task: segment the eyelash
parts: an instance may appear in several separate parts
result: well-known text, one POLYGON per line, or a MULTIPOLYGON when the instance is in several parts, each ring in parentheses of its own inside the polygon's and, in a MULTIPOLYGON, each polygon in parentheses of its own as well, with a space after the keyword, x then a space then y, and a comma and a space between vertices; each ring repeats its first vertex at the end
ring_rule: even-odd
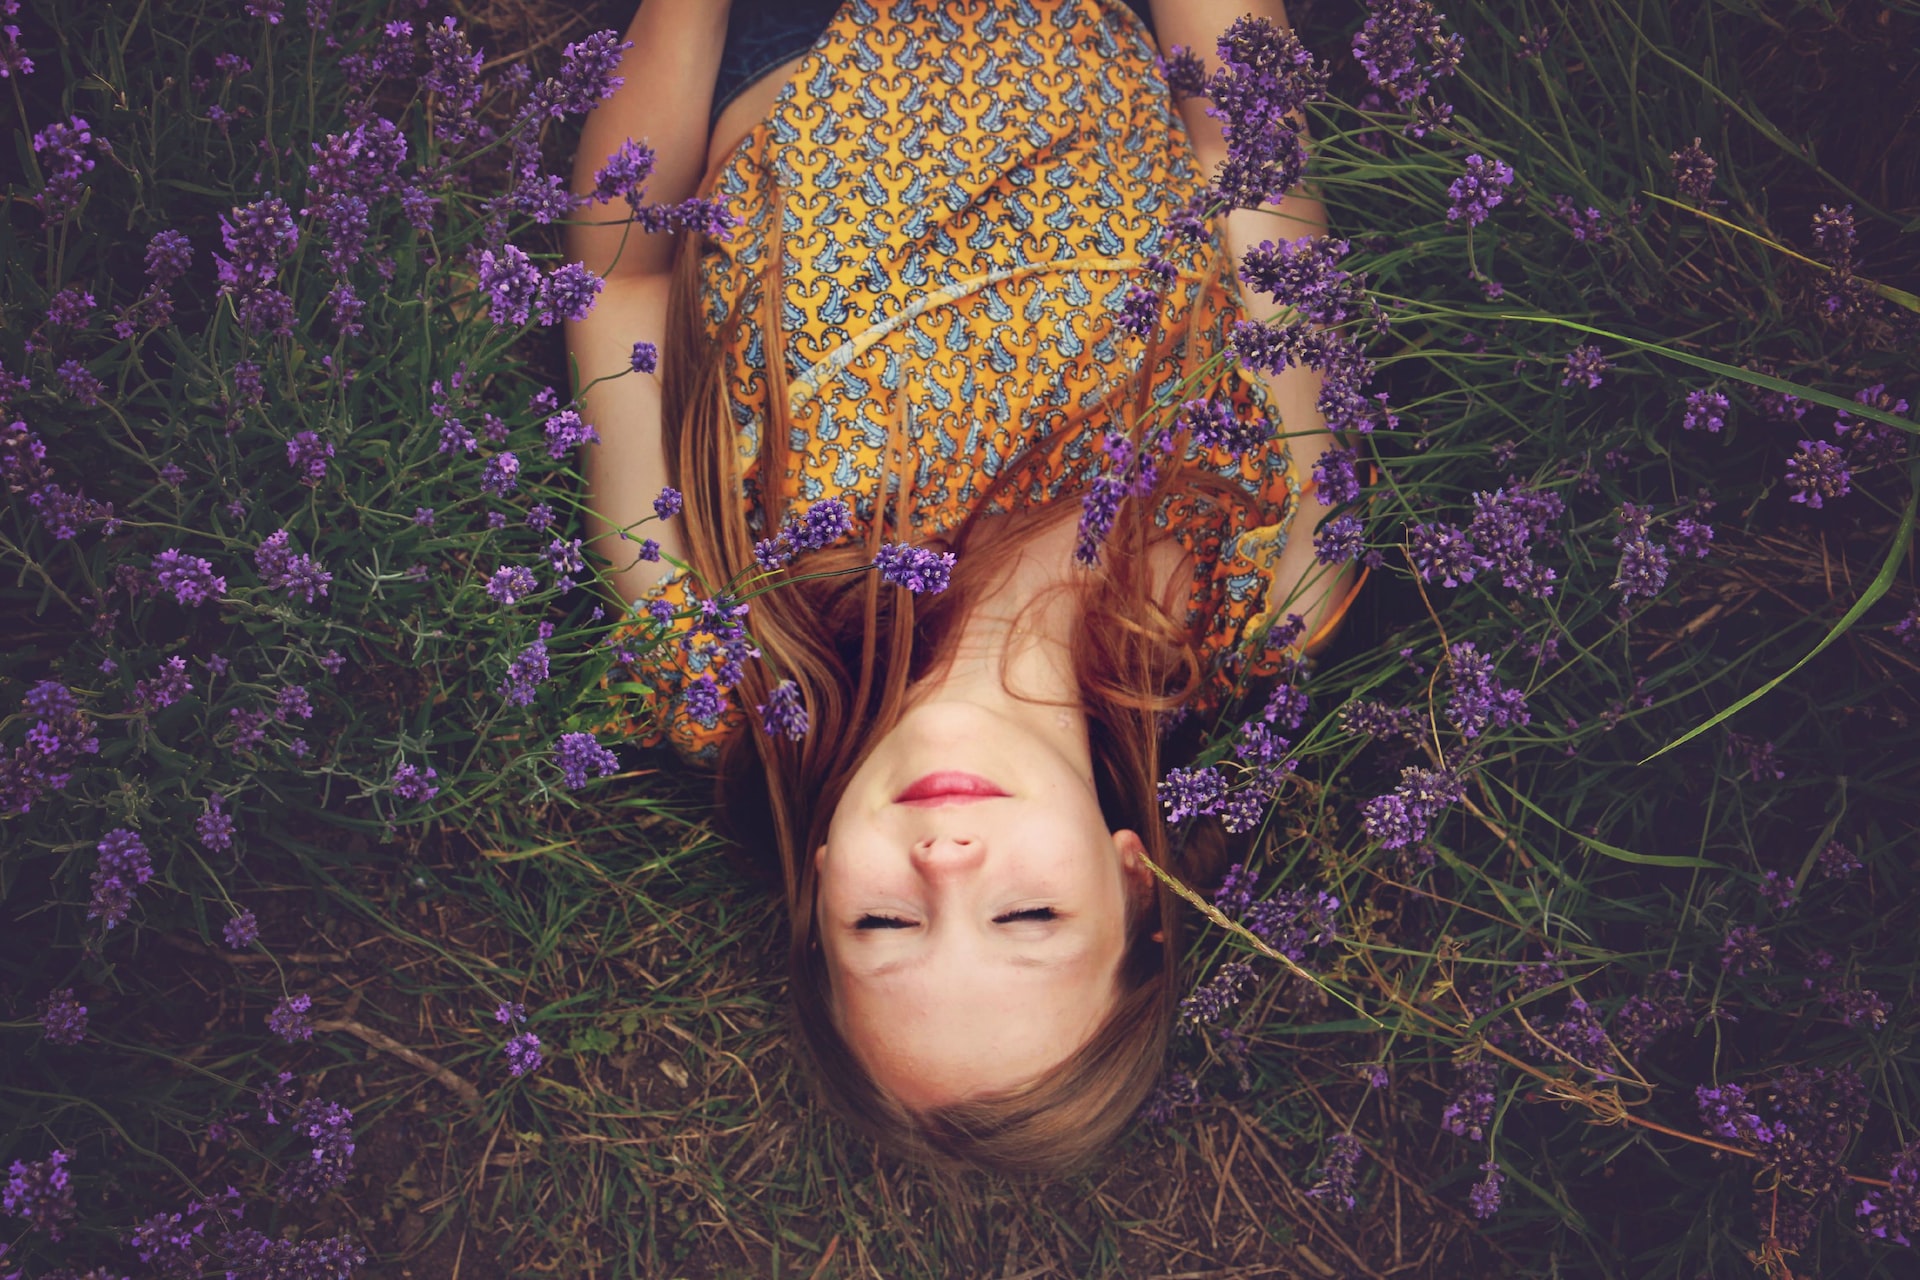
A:
MULTIPOLYGON (((914 928, 913 922, 897 918, 869 914, 861 917, 854 926, 859 929, 914 928)), ((1005 923, 1024 920, 1047 921, 1055 918, 1056 914, 1052 907, 1037 907, 1009 913, 995 919, 995 923, 1005 923)))

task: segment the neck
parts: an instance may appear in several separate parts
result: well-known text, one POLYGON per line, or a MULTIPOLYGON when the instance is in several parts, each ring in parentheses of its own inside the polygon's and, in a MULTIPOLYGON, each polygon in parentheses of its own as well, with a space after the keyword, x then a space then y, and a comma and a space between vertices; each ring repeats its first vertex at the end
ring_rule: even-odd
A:
POLYGON ((1085 710, 1080 705, 1071 647, 1079 616, 1079 593, 1071 588, 1076 567, 1071 557, 1078 527, 1075 520, 1056 520, 1017 535, 1020 545, 996 583, 981 595, 961 624, 948 660, 908 689, 908 705, 960 701, 987 707, 1060 744, 1062 750, 1092 777, 1092 764, 1085 710))

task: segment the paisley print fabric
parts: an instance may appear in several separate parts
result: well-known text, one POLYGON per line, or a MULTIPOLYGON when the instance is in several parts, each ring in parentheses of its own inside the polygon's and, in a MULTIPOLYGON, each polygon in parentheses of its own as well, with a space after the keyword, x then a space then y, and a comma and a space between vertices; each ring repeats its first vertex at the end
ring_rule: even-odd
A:
MULTIPOLYGON (((838 495, 854 512, 853 538, 869 537, 877 512, 888 541, 918 542, 954 531, 1006 469, 1016 477, 988 511, 1077 499, 1106 463, 1100 439, 1145 376, 1155 398, 1220 395, 1245 419, 1279 422, 1263 382, 1218 354, 1205 377, 1183 389, 1246 314, 1229 267, 1201 288, 1223 242, 1185 245, 1162 224, 1204 181, 1141 19, 1121 0, 847 0, 781 90, 772 109, 703 186, 743 220, 702 262, 701 292, 710 334, 741 315, 737 339, 723 353, 743 475, 742 500, 756 539, 773 532, 765 513, 838 495), (1179 270, 1163 297, 1163 322, 1177 333, 1197 308, 1199 342, 1167 351, 1149 371, 1146 343, 1115 325, 1130 286, 1155 286, 1145 260, 1158 253, 1179 270), (792 425, 792 465, 776 476, 757 466, 769 412, 768 359, 784 360, 792 425), (880 494, 891 430, 903 415, 910 444, 909 528, 894 528, 895 491, 880 494), (759 322, 773 219, 780 219, 785 250, 779 350, 759 322)), ((1239 501, 1177 491, 1155 515, 1194 559, 1187 617, 1215 677, 1199 711, 1241 679, 1275 673, 1287 653, 1263 644, 1284 592, 1270 593, 1271 567, 1285 545, 1305 488, 1278 438, 1242 457, 1186 442, 1186 460, 1230 480, 1239 501)), ((743 707, 688 709, 681 692, 715 664, 697 629, 697 594, 677 569, 633 607, 663 601, 679 612, 680 643, 663 643, 611 689, 602 731, 652 746, 667 738, 690 762, 712 762, 721 741, 748 725, 743 707)), ((631 635, 653 630, 643 615, 631 635)))

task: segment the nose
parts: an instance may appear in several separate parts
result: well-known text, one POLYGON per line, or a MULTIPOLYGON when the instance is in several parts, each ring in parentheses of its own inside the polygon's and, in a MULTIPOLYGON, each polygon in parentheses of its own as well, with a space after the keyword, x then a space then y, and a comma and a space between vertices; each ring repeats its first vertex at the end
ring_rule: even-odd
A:
POLYGON ((920 874, 930 877, 948 876, 966 872, 980 865, 985 855, 984 844, 979 838, 968 836, 936 836, 915 842, 911 851, 912 860, 920 874))

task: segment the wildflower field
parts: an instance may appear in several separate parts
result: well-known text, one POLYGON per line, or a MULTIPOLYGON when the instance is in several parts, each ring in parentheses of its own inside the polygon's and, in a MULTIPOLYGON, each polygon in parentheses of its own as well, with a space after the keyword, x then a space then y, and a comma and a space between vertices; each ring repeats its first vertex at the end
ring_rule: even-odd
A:
MULTIPOLYGON (((764 862, 713 835, 706 782, 667 753, 594 737, 605 693, 631 675, 583 536, 575 403, 558 322, 592 306, 599 281, 558 253, 569 217, 725 227, 722 210, 654 204, 636 152, 582 205, 566 185, 581 116, 606 94, 632 4, 0 1, 0 90, 10 157, 0 274, 0 1277, 1003 1276, 1909 1276, 1920 1267, 1920 1112, 1912 987, 1920 961, 1920 571, 1912 551, 1920 482, 1920 5, 1910 0, 1573 0, 1566 4, 1295 0, 1296 45, 1252 24, 1224 33, 1217 77, 1170 55, 1169 84, 1213 99, 1233 147, 1215 208, 1283 190, 1299 173, 1298 106, 1333 235, 1250 253, 1245 281, 1295 310, 1239 332, 1223 359, 1324 370, 1323 411, 1347 441, 1321 467, 1321 559, 1369 565, 1367 587, 1332 648, 1228 708, 1161 790, 1171 821, 1222 826, 1238 852, 1225 882, 1189 886, 1205 909, 1174 1058, 1134 1133, 1097 1172, 1039 1190, 980 1176, 951 1187, 869 1151, 810 1103, 782 1030, 781 917, 764 862)), ((1234 433, 1197 406, 1167 406, 1168 431, 1234 433)), ((1128 323, 1154 323, 1151 294, 1124 300, 1128 323)), ((785 567, 715 595, 777 588, 785 567)))

